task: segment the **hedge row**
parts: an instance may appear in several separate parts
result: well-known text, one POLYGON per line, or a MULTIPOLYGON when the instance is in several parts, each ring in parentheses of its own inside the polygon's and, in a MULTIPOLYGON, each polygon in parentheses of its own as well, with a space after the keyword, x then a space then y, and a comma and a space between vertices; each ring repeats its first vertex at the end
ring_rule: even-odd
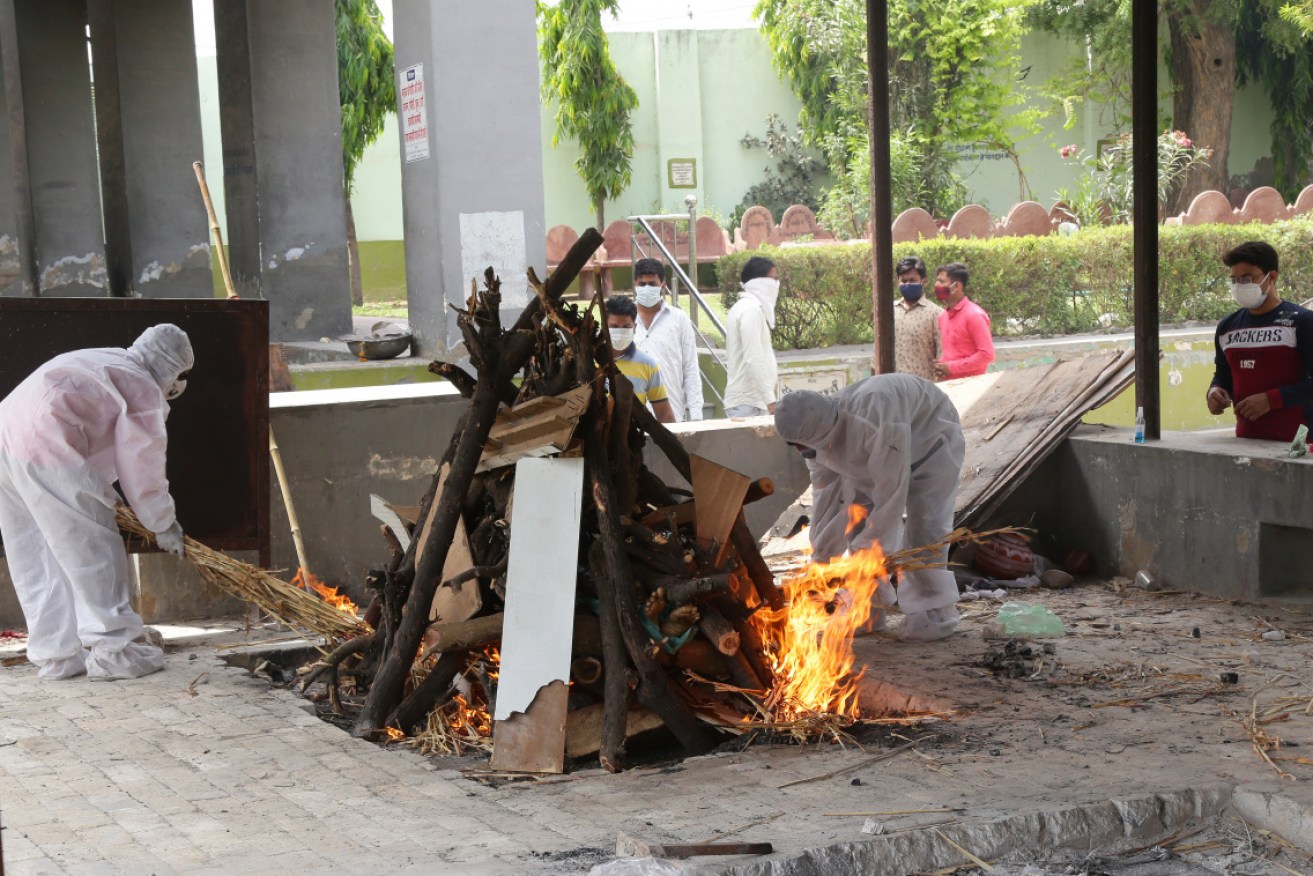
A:
MULTIPOLYGON (((990 313, 995 336, 1046 336, 1129 328, 1132 324, 1133 247, 1131 226, 1085 229, 1072 236, 937 240, 894 245, 894 260, 913 254, 924 259, 933 277, 936 266, 960 260, 970 271, 969 295, 990 313)), ((776 262, 782 285, 774 341, 778 349, 801 349, 872 342, 871 259, 869 243, 765 248, 723 256, 716 265, 727 308, 737 296, 738 276, 746 259, 763 254, 776 262)), ((1161 227, 1159 253, 1161 321, 1166 324, 1216 320, 1233 310, 1222 254, 1239 242, 1263 239, 1277 248, 1281 258, 1281 294, 1297 302, 1313 296, 1313 219, 1303 217, 1281 223, 1223 226, 1161 227)))

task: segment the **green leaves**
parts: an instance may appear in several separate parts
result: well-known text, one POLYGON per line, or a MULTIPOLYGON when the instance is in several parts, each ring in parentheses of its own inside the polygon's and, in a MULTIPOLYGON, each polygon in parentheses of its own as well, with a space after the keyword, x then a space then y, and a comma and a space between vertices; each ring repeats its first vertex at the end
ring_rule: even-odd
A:
MULTIPOLYGON (((944 216, 960 203, 961 183, 953 170, 958 157, 953 148, 977 143, 1014 155, 1013 130, 1034 130, 1034 117, 1007 112, 1023 102, 1026 90, 1016 83, 1020 37, 1024 31, 1025 11, 1035 0, 892 0, 889 7, 890 54, 892 59, 890 105, 893 128, 904 132, 899 141, 915 150, 915 162, 926 178, 919 205, 944 216)), ((867 153, 867 96, 865 3, 860 0, 760 0, 757 9, 778 70, 788 78, 803 104, 799 119, 808 142, 825 150, 833 178, 841 180, 866 172, 857 160, 867 153)))
POLYGON ((355 170, 366 149, 381 134, 387 114, 396 111, 393 48, 382 27, 382 16, 373 0, 334 0, 336 25, 345 184, 348 196, 352 190, 355 170))
POLYGON ((634 148, 631 115, 638 105, 637 95, 620 74, 610 57, 608 41, 601 25, 602 12, 617 13, 619 0, 563 0, 554 7, 538 1, 539 41, 543 72, 541 90, 544 101, 554 105, 555 129, 552 142, 555 147, 563 137, 578 141, 581 153, 575 164, 589 197, 600 213, 604 201, 618 197, 631 183, 630 164, 634 148))

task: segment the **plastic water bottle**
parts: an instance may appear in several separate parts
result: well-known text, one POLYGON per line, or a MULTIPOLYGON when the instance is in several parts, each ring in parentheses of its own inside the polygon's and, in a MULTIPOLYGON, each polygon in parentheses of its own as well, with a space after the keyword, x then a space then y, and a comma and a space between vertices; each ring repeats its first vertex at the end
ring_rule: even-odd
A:
POLYGON ((1145 443, 1145 420, 1143 407, 1137 407, 1135 423, 1135 435, 1134 439, 1136 444, 1141 444, 1145 443))

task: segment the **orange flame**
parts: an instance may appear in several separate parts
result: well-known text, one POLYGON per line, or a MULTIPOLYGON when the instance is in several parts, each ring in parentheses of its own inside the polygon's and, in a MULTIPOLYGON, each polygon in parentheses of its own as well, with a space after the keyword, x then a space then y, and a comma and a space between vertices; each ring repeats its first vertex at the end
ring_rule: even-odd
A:
POLYGON ((305 569, 299 569, 291 584, 305 590, 310 590, 316 593, 329 604, 340 611, 355 617, 359 615, 359 609, 353 601, 335 588, 326 585, 312 573, 305 569))
POLYGON ((402 740, 406 738, 406 734, 401 730, 391 726, 386 726, 383 728, 388 738, 388 742, 394 742, 402 740))
POLYGON ((846 535, 850 535, 864 523, 868 516, 868 511, 865 506, 858 504, 851 504, 847 510, 848 522, 845 532, 846 535))
MULTIPOLYGON (((852 674, 855 659, 852 648, 852 637, 870 618, 872 598, 886 573, 883 553, 878 544, 854 554, 824 563, 810 562, 783 582, 787 605, 781 610, 760 609, 754 617, 772 661, 775 683, 767 702, 776 720, 787 721, 818 712, 828 712, 854 718, 860 717, 857 700, 858 682, 865 670, 852 674)), ((849 511, 849 521, 865 519, 865 509, 855 505, 849 511)))

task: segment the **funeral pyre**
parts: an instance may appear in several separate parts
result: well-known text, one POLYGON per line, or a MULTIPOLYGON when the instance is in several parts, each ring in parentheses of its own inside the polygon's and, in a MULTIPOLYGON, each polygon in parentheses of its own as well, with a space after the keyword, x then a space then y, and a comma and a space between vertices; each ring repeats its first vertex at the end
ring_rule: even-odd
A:
POLYGON ((827 565, 811 565, 778 588, 744 519, 743 507, 773 493, 770 480, 749 478, 691 454, 634 396, 631 383, 616 370, 600 300, 566 304, 561 296, 601 241, 589 231, 545 283, 530 272, 531 301, 512 327, 501 325, 499 281, 489 268, 483 288, 473 290, 458 320, 475 376, 448 362, 431 365, 470 401, 426 495, 400 527, 381 527, 391 555, 366 581, 373 594, 361 630, 303 671, 302 686, 352 723, 356 734, 377 739, 409 738, 429 752, 491 751, 494 768, 559 772, 565 757, 597 756, 609 771, 625 767, 627 739, 663 726, 689 754, 709 750, 728 734, 763 728, 802 739, 836 735, 860 717, 851 645, 853 632, 865 622, 871 596, 890 570, 877 548, 827 565), (558 523, 542 526, 529 509, 534 495, 515 496, 523 461, 576 460, 578 503, 561 500, 558 523), (498 691, 506 691, 515 648, 541 648, 543 664, 560 654, 558 675, 496 721, 498 691), (547 593, 549 575, 517 561, 513 541, 530 538, 545 563, 564 552, 569 568, 565 587, 547 593), (693 490, 668 485, 644 464, 643 450, 651 440, 693 490), (541 619, 523 611, 537 597, 541 619))

